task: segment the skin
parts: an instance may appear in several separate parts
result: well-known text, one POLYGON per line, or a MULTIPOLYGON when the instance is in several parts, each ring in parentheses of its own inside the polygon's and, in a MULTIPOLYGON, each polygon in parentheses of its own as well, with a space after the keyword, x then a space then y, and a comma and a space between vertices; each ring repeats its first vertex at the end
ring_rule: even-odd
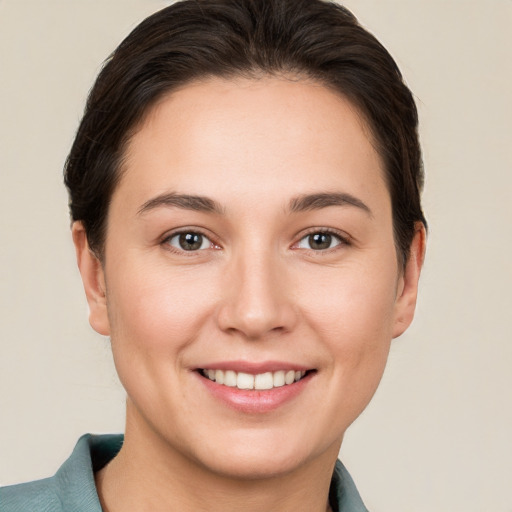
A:
POLYGON ((127 394, 126 441, 119 455, 95 477, 102 505, 109 512, 137 510, 166 510, 325 511, 332 470, 346 429, 368 404, 381 378, 392 338, 401 335, 413 319, 426 233, 419 224, 405 268, 399 267, 393 235, 390 196, 385 183, 382 163, 360 114, 345 98, 313 82, 273 78, 254 80, 212 80, 191 84, 165 97, 150 113, 128 146, 122 178, 113 196, 108 217, 104 262, 98 261, 88 247, 82 224, 74 223, 73 236, 94 330, 110 336, 116 367, 127 394), (228 406, 210 394, 196 369, 217 361, 283 361, 314 369, 300 393, 272 411, 251 414, 228 406), (209 197, 220 211, 198 211, 171 204, 155 204, 154 199, 169 193, 209 197), (347 193, 351 202, 335 201, 306 209, 289 208, 306 195, 347 193), (182 251, 175 231, 203 233, 206 237, 201 250, 182 251), (310 233, 331 233, 331 247, 322 251, 310 245, 310 233))

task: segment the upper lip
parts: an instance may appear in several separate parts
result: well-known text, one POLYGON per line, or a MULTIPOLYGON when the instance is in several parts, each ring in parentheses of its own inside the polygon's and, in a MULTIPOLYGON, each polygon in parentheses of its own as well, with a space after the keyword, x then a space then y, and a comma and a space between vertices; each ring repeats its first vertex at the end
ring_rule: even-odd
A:
POLYGON ((286 371, 292 370, 297 371, 305 371, 312 370, 312 367, 291 362, 277 361, 253 362, 247 361, 240 360, 236 361, 218 361, 205 364, 197 367, 196 370, 203 369, 221 370, 225 371, 229 370, 237 372, 242 372, 255 375, 270 372, 274 372, 283 370, 286 371))

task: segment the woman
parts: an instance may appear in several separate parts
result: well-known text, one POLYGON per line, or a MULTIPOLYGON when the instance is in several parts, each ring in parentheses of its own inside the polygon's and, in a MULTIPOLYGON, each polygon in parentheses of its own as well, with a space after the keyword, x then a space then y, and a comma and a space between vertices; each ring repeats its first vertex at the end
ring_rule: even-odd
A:
POLYGON ((422 175, 415 104, 388 52, 342 7, 318 0, 188 0, 174 4, 147 19, 128 36, 105 65, 92 90, 64 174, 69 192, 73 240, 89 306, 91 327, 110 338, 116 367, 127 394, 126 432, 123 436, 83 436, 72 455, 53 478, 1 490, 2 510, 77 510, 118 512, 131 510, 366 511, 347 470, 336 460, 345 431, 370 401, 382 375, 391 340, 403 333, 412 320, 425 246, 425 222, 420 203, 422 175))

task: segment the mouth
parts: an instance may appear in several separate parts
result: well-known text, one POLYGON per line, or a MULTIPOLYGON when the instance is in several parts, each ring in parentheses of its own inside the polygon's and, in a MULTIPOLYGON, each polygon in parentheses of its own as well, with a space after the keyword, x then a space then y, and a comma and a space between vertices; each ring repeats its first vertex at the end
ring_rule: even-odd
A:
POLYGON ((201 376, 220 385, 241 390, 255 390, 260 391, 289 386, 300 381, 316 370, 296 370, 290 369, 286 370, 270 371, 262 373, 254 374, 243 372, 239 372, 232 370, 226 370, 210 368, 197 369, 201 376))
POLYGON ((287 404, 292 404, 309 389, 318 370, 284 362, 270 361, 257 363, 245 361, 227 361, 214 363, 208 366, 196 367, 194 372, 203 384, 208 393, 221 403, 236 411, 245 415, 259 415, 269 413, 279 409, 287 404))

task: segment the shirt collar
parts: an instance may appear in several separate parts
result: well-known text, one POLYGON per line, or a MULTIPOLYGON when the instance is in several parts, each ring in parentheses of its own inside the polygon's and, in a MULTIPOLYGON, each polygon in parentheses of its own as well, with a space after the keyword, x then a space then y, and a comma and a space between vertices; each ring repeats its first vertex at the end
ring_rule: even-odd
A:
MULTIPOLYGON (((101 506, 95 486, 94 473, 102 468, 115 457, 121 448, 124 439, 123 435, 96 435, 86 434, 80 438, 71 455, 61 467, 55 475, 56 494, 61 501, 63 510, 86 510, 90 512, 102 512, 101 506)), ((342 463, 337 460, 330 485, 329 499, 334 512, 368 512, 360 496, 350 475, 342 463)))
POLYGON ((101 506, 95 486, 94 473, 107 464, 119 451, 125 438, 121 435, 94 435, 86 434, 79 439, 71 455, 56 473, 55 478, 56 493, 62 504, 62 510, 86 510, 90 512, 102 512, 101 506))

